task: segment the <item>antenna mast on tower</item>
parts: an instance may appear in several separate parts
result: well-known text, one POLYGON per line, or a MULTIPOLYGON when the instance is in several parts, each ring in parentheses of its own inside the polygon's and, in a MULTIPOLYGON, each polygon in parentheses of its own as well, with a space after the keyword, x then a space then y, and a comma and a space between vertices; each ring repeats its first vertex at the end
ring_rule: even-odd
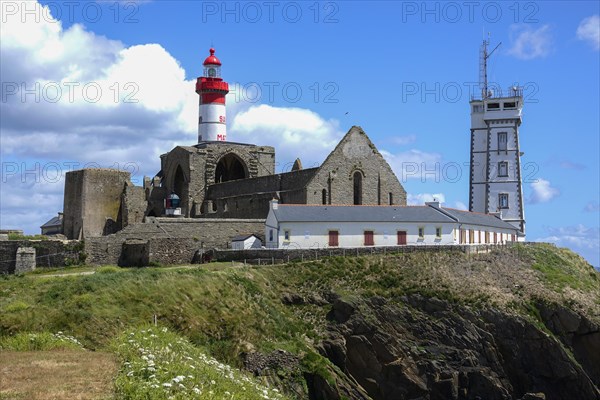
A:
POLYGON ((491 97, 491 93, 488 89, 487 64, 487 60, 493 53, 501 44, 501 42, 488 54, 487 50, 489 43, 489 32, 488 35, 488 40, 484 40, 480 48, 480 62, 479 85, 482 92, 482 99, 485 99, 491 97))

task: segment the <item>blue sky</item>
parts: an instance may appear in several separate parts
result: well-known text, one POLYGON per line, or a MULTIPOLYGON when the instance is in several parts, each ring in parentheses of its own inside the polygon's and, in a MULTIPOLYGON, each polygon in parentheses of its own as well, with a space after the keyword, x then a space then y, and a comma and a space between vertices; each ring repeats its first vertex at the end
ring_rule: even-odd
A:
POLYGON ((2 1, 1 50, 2 99, 0 103, 2 175, 0 194, 0 226, 38 234, 39 226, 61 210, 64 172, 86 166, 116 167, 132 171, 135 183, 159 171, 159 155, 179 144, 194 144, 196 139, 197 99, 193 85, 212 44, 223 64, 223 76, 234 90, 228 97, 228 140, 276 146, 278 171, 285 171, 298 155, 306 166, 320 163, 351 125, 361 125, 388 160, 409 194, 409 202, 417 204, 436 196, 448 206, 462 208, 468 203, 469 95, 478 82, 478 52, 482 39, 490 33, 492 46, 503 42, 490 59, 489 80, 503 89, 517 83, 525 88, 521 145, 528 240, 544 240, 574 249, 594 265, 599 267, 599 135, 600 129, 599 2, 362 2, 358 1, 304 2, 285 1, 261 2, 181 1, 27 2, 2 1))

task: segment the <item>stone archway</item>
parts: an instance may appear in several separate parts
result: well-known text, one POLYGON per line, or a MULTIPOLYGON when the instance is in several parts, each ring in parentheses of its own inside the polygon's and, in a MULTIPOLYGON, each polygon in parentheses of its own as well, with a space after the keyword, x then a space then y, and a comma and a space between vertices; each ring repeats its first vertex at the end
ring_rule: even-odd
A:
POLYGON ((173 183, 173 191, 182 199, 184 194, 184 190, 186 182, 185 176, 182 169, 181 165, 178 165, 178 166, 175 173, 173 183))
POLYGON ((227 182, 233 180, 244 179, 248 177, 248 169, 244 162, 234 153, 229 153, 220 158, 215 169, 215 183, 227 182))

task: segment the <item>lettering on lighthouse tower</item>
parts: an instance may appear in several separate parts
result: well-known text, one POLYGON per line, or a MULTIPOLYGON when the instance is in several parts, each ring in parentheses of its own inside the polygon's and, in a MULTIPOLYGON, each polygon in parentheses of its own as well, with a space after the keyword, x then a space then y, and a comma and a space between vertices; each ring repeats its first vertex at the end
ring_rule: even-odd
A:
POLYGON ((198 142, 215 141, 226 141, 226 101, 225 97, 229 91, 228 83, 223 81, 221 77, 221 62, 215 55, 215 48, 210 48, 210 54, 205 60, 203 64, 204 68, 203 76, 199 77, 196 84, 196 92, 199 96, 199 113, 198 142))

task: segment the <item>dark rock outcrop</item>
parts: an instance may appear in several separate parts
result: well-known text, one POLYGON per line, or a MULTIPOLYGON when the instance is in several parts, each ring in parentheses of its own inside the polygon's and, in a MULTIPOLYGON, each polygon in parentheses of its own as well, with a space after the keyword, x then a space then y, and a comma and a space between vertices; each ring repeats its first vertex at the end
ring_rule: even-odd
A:
MULTIPOLYGON (((595 385, 598 371, 598 329, 587 320, 565 309, 549 308, 541 313, 550 330, 560 337, 560 341, 521 317, 490 308, 478 310, 452 304, 444 300, 411 295, 398 302, 393 302, 377 297, 352 301, 335 299, 328 315, 330 322, 327 336, 319 349, 339 370, 357 384, 374 400, 396 399, 473 400, 545 399, 549 400, 600 399, 599 391, 595 385), (564 348, 574 352, 577 362, 564 348)), ((336 399, 340 397, 324 389, 314 399, 336 399)), ((364 398, 345 394, 348 398, 359 399, 364 398)))
POLYGON ((571 349, 575 358, 581 365, 596 386, 600 386, 600 327, 586 318, 563 306, 556 304, 550 304, 541 301, 536 304, 545 327, 546 326, 554 335, 556 335, 567 348, 571 349))

